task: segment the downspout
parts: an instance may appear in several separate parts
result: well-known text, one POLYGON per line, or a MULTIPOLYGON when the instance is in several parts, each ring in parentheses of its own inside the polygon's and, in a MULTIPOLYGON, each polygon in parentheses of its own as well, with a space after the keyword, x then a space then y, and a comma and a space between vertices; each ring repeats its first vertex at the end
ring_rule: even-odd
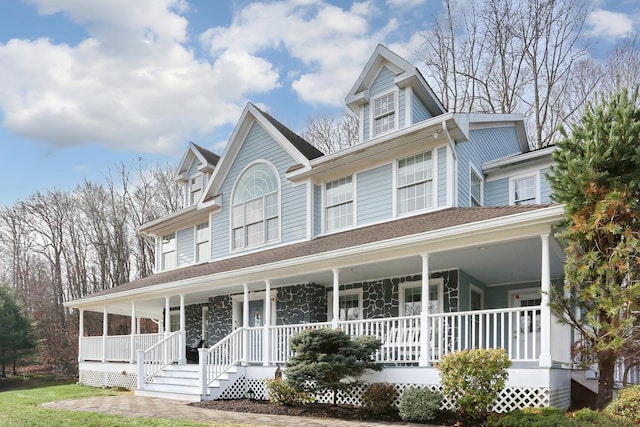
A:
POLYGON ((447 205, 452 206, 456 206, 457 204, 456 196, 458 192, 457 191, 457 155, 454 142, 448 130, 447 126, 447 122, 446 120, 442 122, 442 130, 446 137, 447 144, 450 149, 452 154, 451 169, 451 183, 447 185, 447 205))
POLYGON ((442 128, 443 132, 446 136, 446 140, 451 150, 453 157, 454 160, 458 159, 457 158, 454 141, 453 140, 449 132, 446 123, 448 122, 444 121, 442 123, 442 128))

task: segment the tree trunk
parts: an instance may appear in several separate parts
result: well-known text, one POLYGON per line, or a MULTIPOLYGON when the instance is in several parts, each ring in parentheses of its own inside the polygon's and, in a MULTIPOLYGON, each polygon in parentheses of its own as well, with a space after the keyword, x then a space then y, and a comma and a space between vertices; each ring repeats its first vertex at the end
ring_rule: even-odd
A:
POLYGON ((614 374, 616 358, 615 354, 611 350, 598 352, 599 382, 598 393, 596 403, 596 409, 602 409, 613 399, 614 374))

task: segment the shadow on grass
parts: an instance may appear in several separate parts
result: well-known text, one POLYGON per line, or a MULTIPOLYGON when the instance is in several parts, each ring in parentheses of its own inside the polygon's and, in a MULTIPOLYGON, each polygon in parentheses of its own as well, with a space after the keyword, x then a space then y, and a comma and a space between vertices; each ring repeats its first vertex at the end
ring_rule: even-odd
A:
POLYGON ((19 390, 27 390, 37 388, 54 386, 75 384, 77 380, 73 378, 65 377, 60 377, 59 375, 49 374, 35 374, 37 375, 22 376, 18 375, 5 378, 0 378, 0 392, 19 390))

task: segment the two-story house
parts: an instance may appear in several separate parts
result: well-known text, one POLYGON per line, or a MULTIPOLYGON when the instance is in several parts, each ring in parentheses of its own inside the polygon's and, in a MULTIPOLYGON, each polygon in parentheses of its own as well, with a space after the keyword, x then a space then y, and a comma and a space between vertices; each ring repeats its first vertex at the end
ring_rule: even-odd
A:
MULTIPOLYGON (((346 103, 359 117, 359 143, 336 153, 323 154, 270 115, 251 104, 246 106, 221 157, 191 143, 179 165, 176 179, 184 185, 184 209, 146 224, 138 231, 156 239, 156 272, 151 276, 88 296, 67 305, 80 310, 79 367, 81 384, 135 387, 136 393, 194 400, 243 397, 249 387, 259 396, 264 395, 263 378, 272 377, 277 364, 285 364, 290 354, 289 339, 306 328, 340 328, 352 335, 375 335, 384 345, 374 356, 385 370, 365 377, 368 382, 387 381, 402 389, 410 384, 439 388, 439 375, 434 365, 443 354, 467 348, 505 348, 512 362, 507 388, 496 405, 497 411, 529 406, 569 406, 571 330, 556 322, 546 302, 550 286, 563 286, 563 251, 554 238, 554 227, 563 219, 563 207, 551 203, 545 174, 550 166, 552 148, 530 151, 522 116, 513 114, 458 114, 446 111, 417 68, 384 47, 378 46, 347 96, 346 103), (131 316, 131 334, 120 336, 86 336, 81 322, 86 311, 102 312, 106 326, 109 313, 131 316), (139 334, 137 319, 155 319, 160 327, 157 334, 139 334), (201 337, 205 344, 195 361, 187 346, 201 337)), ((358 390, 340 399, 357 403, 358 390)))

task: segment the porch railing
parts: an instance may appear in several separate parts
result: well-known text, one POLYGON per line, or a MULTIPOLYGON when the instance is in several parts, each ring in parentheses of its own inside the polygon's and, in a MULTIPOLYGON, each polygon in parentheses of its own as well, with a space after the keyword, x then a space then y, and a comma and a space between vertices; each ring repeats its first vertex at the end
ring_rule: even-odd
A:
MULTIPOLYGON (((242 360, 242 349, 243 329, 240 327, 208 349, 206 352, 202 351, 200 363, 201 369, 205 370, 206 383, 202 386, 205 388, 224 373, 242 360), (206 356, 203 360, 202 355, 206 356)), ((202 394, 207 394, 205 389, 202 394)))
POLYGON ((269 360, 273 363, 284 363, 292 356, 292 352, 290 348, 290 342, 292 337, 297 334, 308 329, 316 329, 331 328, 331 322, 322 322, 324 323, 301 324, 272 326, 269 330, 271 346, 269 360))
MULTIPOLYGON (((131 335, 121 335, 117 336, 99 336, 81 337, 81 350, 79 356, 80 360, 89 361, 99 361, 103 360, 103 341, 106 341, 106 351, 105 360, 109 362, 130 362, 132 354, 131 351, 131 335)), ((161 341, 166 336, 162 333, 157 333, 153 334, 137 334, 133 336, 134 351, 149 348, 161 341)))
POLYGON ((170 364, 179 363, 181 338, 182 331, 177 331, 170 334, 165 338, 143 351, 138 351, 138 385, 141 390, 143 387, 143 383, 152 381, 153 376, 170 364))

